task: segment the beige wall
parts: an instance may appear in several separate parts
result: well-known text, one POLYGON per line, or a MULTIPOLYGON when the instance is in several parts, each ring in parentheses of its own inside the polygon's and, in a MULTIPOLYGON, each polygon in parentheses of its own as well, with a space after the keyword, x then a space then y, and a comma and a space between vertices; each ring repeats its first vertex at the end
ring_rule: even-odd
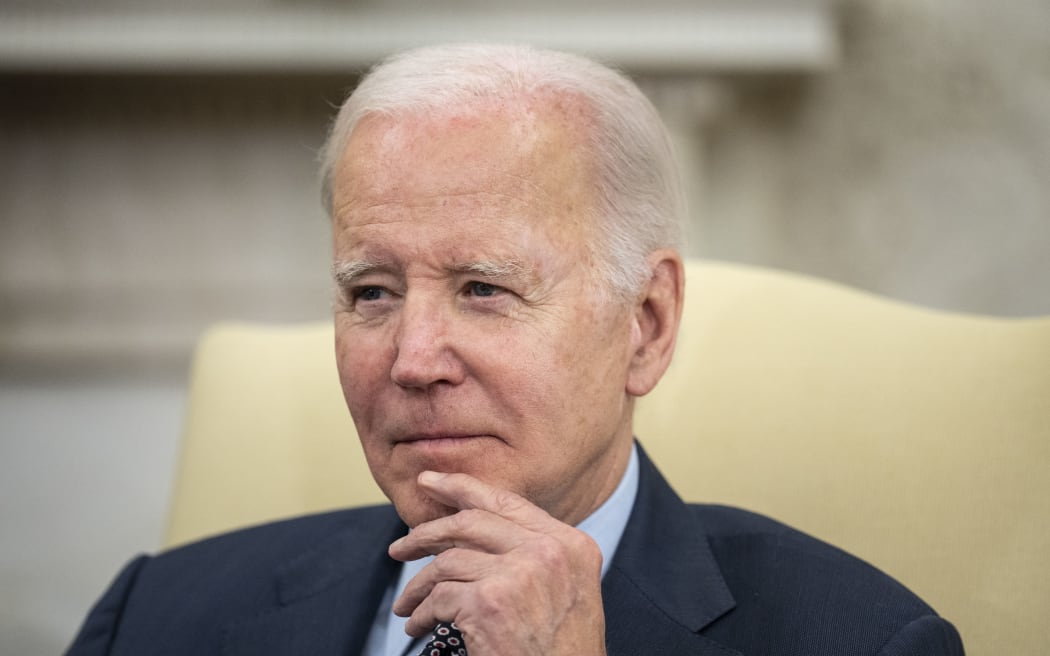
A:
POLYGON ((63 362, 105 367, 184 367, 187 348, 205 323, 221 319, 296 320, 324 317, 328 307, 326 225, 315 184, 314 152, 324 135, 328 94, 338 98, 339 83, 291 78, 95 77, 10 78, 3 83, 18 102, 5 105, 0 153, 0 295, 7 309, 0 321, 0 353, 19 367, 61 366, 63 362))
POLYGON ((943 308, 1008 315, 1050 314, 1050 91, 1050 4, 1036 0, 1011 0, 1001 3, 953 2, 946 0, 841 0, 843 58, 839 68, 797 84, 751 85, 711 135, 708 151, 711 203, 702 213, 698 251, 706 255, 789 268, 839 280, 894 297, 943 308))

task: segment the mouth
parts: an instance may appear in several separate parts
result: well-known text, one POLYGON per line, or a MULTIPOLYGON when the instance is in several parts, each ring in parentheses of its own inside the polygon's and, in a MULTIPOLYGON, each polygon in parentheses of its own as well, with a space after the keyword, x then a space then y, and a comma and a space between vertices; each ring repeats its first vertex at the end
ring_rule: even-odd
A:
POLYGON ((436 433, 434 434, 412 434, 394 440, 395 444, 404 444, 436 446, 459 444, 480 439, 492 438, 488 435, 470 434, 458 434, 436 433))
POLYGON ((407 434, 394 440, 394 449, 403 450, 407 454, 413 454, 413 458, 422 457, 430 460, 443 461, 448 458, 454 458, 456 462, 460 462, 464 458, 470 459, 482 456, 486 451, 486 446, 499 440, 496 436, 485 434, 461 433, 435 433, 407 434))

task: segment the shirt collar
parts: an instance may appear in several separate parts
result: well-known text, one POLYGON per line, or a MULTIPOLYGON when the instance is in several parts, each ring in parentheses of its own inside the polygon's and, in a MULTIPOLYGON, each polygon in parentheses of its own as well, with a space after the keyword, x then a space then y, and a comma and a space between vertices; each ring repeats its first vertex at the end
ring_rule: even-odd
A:
POLYGON ((595 511, 576 526, 595 540, 601 551, 603 559, 601 572, 603 577, 610 566, 633 507, 638 487, 638 460, 637 447, 633 445, 627 467, 619 484, 610 497, 595 511))

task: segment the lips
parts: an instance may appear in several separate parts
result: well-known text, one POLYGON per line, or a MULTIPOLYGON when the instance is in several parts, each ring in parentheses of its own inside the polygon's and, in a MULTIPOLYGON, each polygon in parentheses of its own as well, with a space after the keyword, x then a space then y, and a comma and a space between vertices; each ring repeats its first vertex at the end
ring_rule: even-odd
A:
POLYGON ((418 443, 422 442, 441 443, 452 443, 475 439, 487 438, 492 436, 487 435, 454 433, 428 433, 426 434, 414 434, 395 439, 394 443, 418 443))
POLYGON ((392 447, 396 449, 404 449, 406 453, 413 453, 417 455, 424 455, 429 458, 446 457, 454 457, 458 459, 464 457, 480 457, 485 453, 490 453, 492 447, 500 445, 503 441, 495 435, 480 433, 450 432, 435 432, 413 433, 394 438, 392 447))

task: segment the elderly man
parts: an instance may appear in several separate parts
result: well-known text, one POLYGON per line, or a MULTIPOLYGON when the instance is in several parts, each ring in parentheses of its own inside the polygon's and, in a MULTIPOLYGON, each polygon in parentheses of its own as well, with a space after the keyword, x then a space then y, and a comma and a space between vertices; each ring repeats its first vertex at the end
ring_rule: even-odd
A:
POLYGON ((683 301, 683 265, 675 246, 681 203, 667 141, 654 110, 634 85, 615 72, 576 56, 517 47, 452 46, 411 51, 376 67, 341 108, 325 150, 324 185, 333 225, 337 357, 342 386, 372 473, 394 506, 346 511, 250 529, 133 562, 94 609, 70 654, 357 654, 394 656, 423 652, 499 656, 519 654, 962 654, 953 627, 896 582, 846 554, 766 518, 729 508, 686 505, 676 496, 633 438, 633 400, 653 389, 670 362, 683 301))

